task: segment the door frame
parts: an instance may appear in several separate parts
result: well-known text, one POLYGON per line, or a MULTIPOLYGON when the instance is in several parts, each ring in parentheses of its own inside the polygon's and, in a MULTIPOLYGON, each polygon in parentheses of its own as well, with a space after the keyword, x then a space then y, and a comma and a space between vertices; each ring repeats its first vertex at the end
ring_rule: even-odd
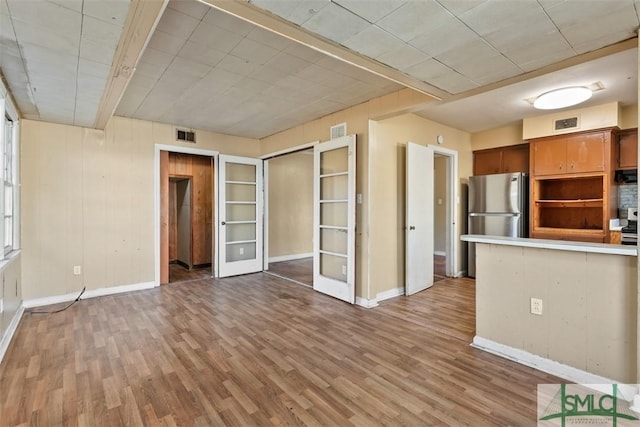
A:
POLYGON ((432 145, 427 145, 433 150, 434 162, 436 155, 447 157, 446 178, 446 229, 445 233, 446 249, 446 275, 449 277, 456 277, 459 275, 456 269, 458 258, 459 245, 458 238, 458 229, 457 224, 458 220, 460 199, 459 200, 458 177, 458 151, 442 147, 438 145, 432 145))
MULTIPOLYGON (((161 264, 160 256, 161 236, 160 230, 161 224, 161 211, 160 202, 161 196, 160 191, 161 187, 160 182, 160 152, 164 151, 176 153, 198 155, 212 157, 214 161, 214 177, 218 167, 218 151, 187 147, 162 144, 155 144, 154 147, 154 286, 160 286, 161 264)), ((213 215, 213 231, 216 238, 212 239, 213 251, 214 256, 218 253, 217 231, 218 233, 216 221, 218 217, 217 189, 214 184, 213 215)), ((214 277, 218 277, 218 264, 212 257, 213 270, 212 272, 214 277)))
POLYGON ((264 188, 263 195, 263 215, 264 219, 263 230, 263 270, 268 272, 269 268, 269 185, 269 160, 278 157, 309 149, 313 149, 316 145, 320 143, 320 139, 312 142, 305 143, 291 147, 265 154, 260 156, 259 159, 263 160, 263 184, 264 188))

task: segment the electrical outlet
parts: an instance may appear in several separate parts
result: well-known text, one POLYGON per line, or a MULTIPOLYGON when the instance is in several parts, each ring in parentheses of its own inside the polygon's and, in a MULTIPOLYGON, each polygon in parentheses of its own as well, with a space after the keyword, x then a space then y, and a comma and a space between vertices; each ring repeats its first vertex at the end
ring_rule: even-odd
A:
POLYGON ((347 267, 346 265, 342 265, 342 275, 345 275, 346 277, 347 273, 347 267))
POLYGON ((530 303, 530 310, 531 314, 538 315, 542 315, 543 313, 543 302, 541 299, 535 298, 531 298, 530 303))
POLYGON ((73 269, 73 274, 76 275, 81 275, 81 266, 74 266, 73 269))
POLYGON ((244 248, 242 247, 239 248, 239 253, 240 255, 244 255, 244 248))

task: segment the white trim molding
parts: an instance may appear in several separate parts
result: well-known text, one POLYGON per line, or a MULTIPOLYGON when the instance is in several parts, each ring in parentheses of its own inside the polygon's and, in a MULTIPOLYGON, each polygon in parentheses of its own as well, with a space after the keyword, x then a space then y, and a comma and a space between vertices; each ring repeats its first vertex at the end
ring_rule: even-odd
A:
POLYGON ((1 363, 12 339, 16 331, 20 321, 24 312, 25 305, 21 304, 11 320, 9 326, 0 340, 0 363, 1 363))
POLYGON ((268 262, 271 263, 296 260, 307 258, 312 258, 313 256, 313 252, 309 252, 311 253, 306 253, 294 254, 272 257, 268 257, 268 262))
POLYGON ((597 375, 559 362, 530 353, 524 350, 518 349, 498 343, 494 341, 477 336, 475 336, 471 345, 473 347, 536 369, 556 376, 578 384, 611 384, 620 382, 597 375))
POLYGON ((396 288, 381 292, 376 295, 376 301, 378 302, 393 298, 399 296, 401 296, 405 294, 405 286, 401 286, 396 288))
POLYGON ((376 299, 367 299, 360 297, 356 296, 355 304, 361 306, 365 308, 373 308, 378 306, 378 303, 376 299))
MULTIPOLYGON (((86 290, 82 295, 82 299, 98 297, 128 292, 150 289, 156 287, 155 282, 144 282, 142 283, 125 285, 110 287, 106 287, 90 290, 86 290)), ((79 292, 70 293, 62 295, 24 300, 23 303, 24 308, 30 308, 72 301, 78 297, 79 292)))

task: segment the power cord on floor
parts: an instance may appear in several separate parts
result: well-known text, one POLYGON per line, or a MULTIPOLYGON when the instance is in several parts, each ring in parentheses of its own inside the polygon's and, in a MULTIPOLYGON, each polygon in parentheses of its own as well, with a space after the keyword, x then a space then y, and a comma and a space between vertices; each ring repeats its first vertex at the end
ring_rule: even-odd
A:
POLYGON ((31 311, 28 313, 33 314, 53 314, 58 313, 64 311, 80 300, 81 296, 85 293, 86 287, 85 285, 80 293, 76 299, 69 304, 63 308, 57 310, 51 311, 31 311))

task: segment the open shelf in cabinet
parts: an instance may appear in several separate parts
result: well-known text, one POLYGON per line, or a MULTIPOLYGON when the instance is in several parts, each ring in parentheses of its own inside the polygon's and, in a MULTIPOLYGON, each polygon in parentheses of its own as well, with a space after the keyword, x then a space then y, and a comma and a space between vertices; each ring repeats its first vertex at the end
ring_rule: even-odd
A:
POLYGON ((532 237, 543 231, 545 235, 558 235, 568 234, 577 239, 588 238, 592 233, 600 234, 604 232, 606 196, 603 183, 607 177, 603 174, 578 177, 561 177, 538 179, 533 181, 533 195, 532 212, 533 218, 532 237))

